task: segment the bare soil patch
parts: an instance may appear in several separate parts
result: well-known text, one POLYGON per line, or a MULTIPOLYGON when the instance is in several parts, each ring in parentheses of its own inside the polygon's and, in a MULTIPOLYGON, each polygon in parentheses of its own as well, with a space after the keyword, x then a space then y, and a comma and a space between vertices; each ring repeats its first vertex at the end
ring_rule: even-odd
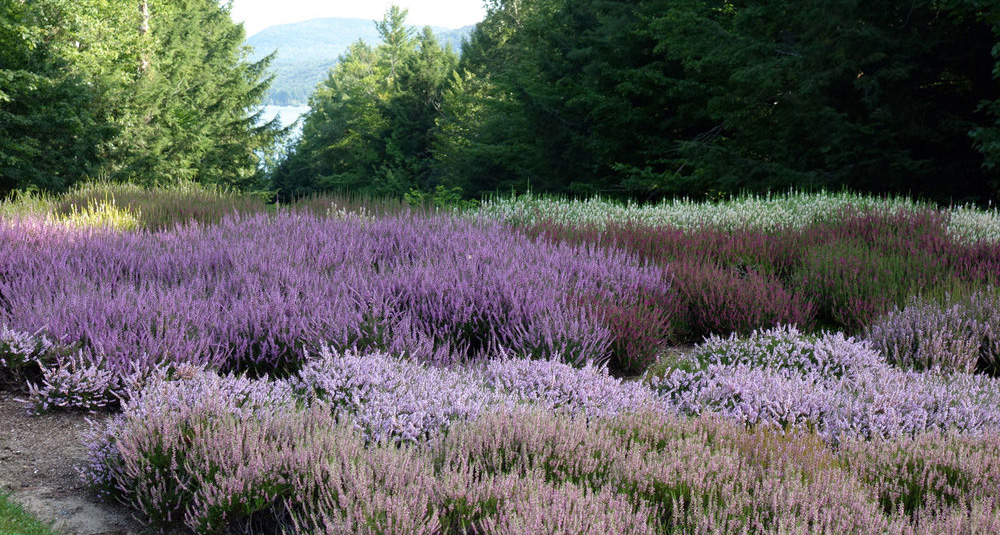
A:
POLYGON ((0 490, 13 492, 12 499, 45 522, 52 522, 56 530, 63 535, 125 535, 154 533, 133 517, 132 512, 122 505, 101 502, 84 484, 77 470, 86 464, 86 452, 79 435, 88 427, 86 418, 96 419, 107 418, 107 415, 89 415, 77 412, 65 412, 37 416, 28 414, 24 405, 15 400, 16 394, 0 391, 0 490))

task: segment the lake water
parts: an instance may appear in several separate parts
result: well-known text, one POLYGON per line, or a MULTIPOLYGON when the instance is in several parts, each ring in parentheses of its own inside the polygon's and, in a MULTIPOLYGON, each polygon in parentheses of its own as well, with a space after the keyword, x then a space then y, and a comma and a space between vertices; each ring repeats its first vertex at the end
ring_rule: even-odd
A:
POLYGON ((263 107, 263 112, 260 119, 265 122, 277 117, 280 123, 284 128, 290 125, 298 118, 310 110, 310 106, 273 106, 269 105, 263 107))

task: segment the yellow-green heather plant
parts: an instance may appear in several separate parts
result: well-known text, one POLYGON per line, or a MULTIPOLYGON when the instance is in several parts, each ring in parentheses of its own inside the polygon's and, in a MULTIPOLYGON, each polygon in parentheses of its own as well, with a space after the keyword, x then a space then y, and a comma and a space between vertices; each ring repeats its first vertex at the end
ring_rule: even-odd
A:
POLYGON ((81 208, 72 203, 69 213, 63 214, 57 213, 52 215, 53 220, 78 228, 99 228, 126 231, 132 231, 140 228, 141 212, 127 207, 121 207, 117 205, 116 200, 112 197, 102 202, 92 200, 88 200, 86 206, 81 208))
POLYGON ((267 202, 268 198, 263 194, 244 193, 188 182, 184 182, 168 187, 158 187, 150 188, 134 184, 120 184, 104 182, 92 182, 77 186, 56 199, 55 210, 62 214, 71 214, 76 206, 86 205, 92 202, 110 198, 121 208, 141 214, 139 223, 142 228, 153 230, 169 228, 192 221, 209 224, 218 222, 226 215, 256 213, 269 210, 267 202))

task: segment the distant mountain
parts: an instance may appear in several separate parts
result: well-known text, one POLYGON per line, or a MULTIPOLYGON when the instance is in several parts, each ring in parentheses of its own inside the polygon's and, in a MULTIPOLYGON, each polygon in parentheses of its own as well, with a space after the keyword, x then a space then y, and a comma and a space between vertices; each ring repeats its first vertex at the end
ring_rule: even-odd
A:
MULTIPOLYGON (((250 59, 257 60, 277 50, 277 55, 271 66, 276 76, 264 104, 284 106, 306 104, 309 96, 315 88, 326 76, 328 71, 351 44, 360 40, 373 45, 380 42, 374 21, 366 19, 332 18, 324 18, 268 27, 248 38, 246 43, 254 49, 250 59)), ((456 51, 460 51, 461 43, 471 32, 474 26, 468 26, 458 29, 431 27, 442 44, 450 44, 456 51)))

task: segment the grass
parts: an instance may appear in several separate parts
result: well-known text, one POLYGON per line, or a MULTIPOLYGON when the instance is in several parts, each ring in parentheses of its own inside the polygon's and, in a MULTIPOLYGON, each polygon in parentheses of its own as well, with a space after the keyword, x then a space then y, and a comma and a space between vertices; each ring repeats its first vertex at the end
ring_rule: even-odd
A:
POLYGON ((54 530, 51 526, 40 521, 27 512, 20 505, 10 500, 10 493, 6 494, 0 494, 0 532, 4 535, 57 535, 58 532, 54 530))

